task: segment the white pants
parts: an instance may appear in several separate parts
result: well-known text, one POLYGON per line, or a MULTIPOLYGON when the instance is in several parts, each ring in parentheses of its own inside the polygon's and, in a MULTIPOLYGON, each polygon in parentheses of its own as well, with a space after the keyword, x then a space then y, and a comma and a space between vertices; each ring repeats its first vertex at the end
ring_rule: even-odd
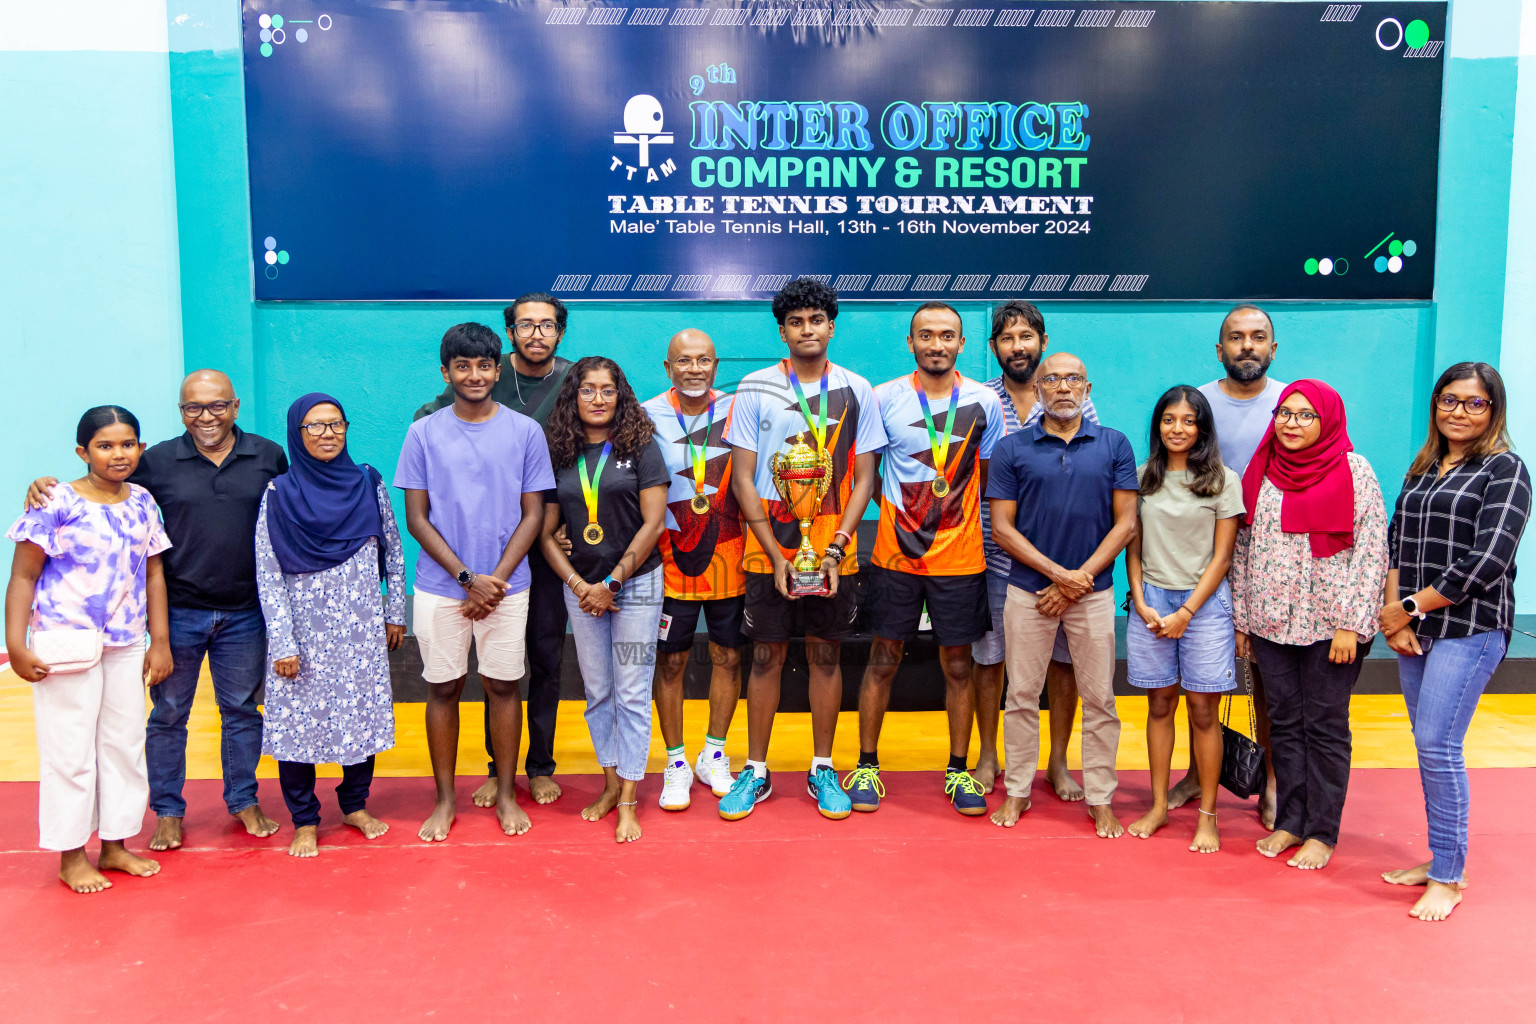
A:
POLYGON ((39 806, 40 848, 65 852, 85 846, 93 830, 104 840, 125 840, 140 833, 148 804, 148 782, 145 758, 144 646, 106 647, 98 665, 80 672, 50 675, 33 685, 35 721, 40 762, 39 806))
POLYGON ((471 620, 461 615, 462 599, 450 599, 419 591, 414 594, 414 627, 423 663, 423 680, 432 684, 450 682, 467 674, 471 639, 475 644, 479 673, 494 680, 513 681, 521 679, 526 669, 526 628, 531 590, 506 596, 491 614, 480 620, 471 620))

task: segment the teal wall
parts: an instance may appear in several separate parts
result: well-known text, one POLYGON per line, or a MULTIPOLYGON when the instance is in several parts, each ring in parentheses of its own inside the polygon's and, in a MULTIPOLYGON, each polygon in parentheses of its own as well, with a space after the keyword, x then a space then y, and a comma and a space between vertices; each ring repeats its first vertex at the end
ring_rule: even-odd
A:
MULTIPOLYGON (((176 5, 169 25, 168 104, 174 157, 172 275, 179 268, 179 309, 155 322, 142 313, 151 300, 136 297, 134 330, 160 337, 156 363, 118 389, 143 408, 172 409, 175 371, 165 368, 166 338, 181 330, 176 369, 210 365, 231 373, 244 400, 242 425, 280 438, 283 411, 294 396, 321 387, 339 395, 356 425, 355 454, 390 472, 412 409, 441 387, 434 351, 446 326, 470 318, 500 326, 499 305, 253 303, 237 0, 200 0, 176 5)), ((1498 361, 1506 328, 1506 251, 1513 253, 1510 194, 1518 75, 1519 0, 1455 0, 1445 66, 1436 292, 1434 302, 1385 304, 1273 304, 1280 350, 1273 372, 1283 379, 1316 375, 1337 385, 1348 402, 1356 445, 1376 466, 1389 496, 1426 426, 1429 384, 1442 366, 1462 357, 1498 361)), ((1053 347, 1082 355, 1095 382, 1094 397, 1105 422, 1127 432, 1142 452, 1150 403, 1163 388, 1177 382, 1201 383, 1219 375, 1213 345, 1223 307, 1207 304, 1045 303, 1053 347)), ((714 335, 733 379, 781 354, 765 304, 601 304, 575 305, 563 355, 604 352, 620 357, 640 391, 650 393, 665 385, 659 362, 668 336, 682 326, 700 326, 714 335)), ((903 341, 909 304, 851 303, 839 320, 834 357, 878 383, 911 365, 903 341)), ((986 305, 963 307, 970 344, 961 369, 977 377, 995 373, 985 348, 986 305)), ((60 206, 80 193, 99 205, 112 202, 99 186, 20 170, 60 206)), ((49 317, 79 307, 82 293, 97 316, 118 320, 110 306, 61 279, 56 302, 32 304, 49 317)), ((0 496, 37 471, 35 455, 0 454, 0 496)), ((77 91, 126 105, 149 101, 98 79, 77 91)), ((48 154, 65 161, 82 132, 60 132, 48 154)), ((100 287, 122 293, 122 276, 103 268, 100 287)), ((55 118, 27 108, 39 134, 55 118)), ((147 182, 124 195, 167 195, 147 182)), ((33 247, 46 241, 41 222, 25 237, 33 247)), ((0 118, 12 117, 18 103, 4 102, 0 118)), ((35 410, 44 419, 61 420, 63 413, 35 410)), ((103 380, 124 378, 104 369, 103 380)))

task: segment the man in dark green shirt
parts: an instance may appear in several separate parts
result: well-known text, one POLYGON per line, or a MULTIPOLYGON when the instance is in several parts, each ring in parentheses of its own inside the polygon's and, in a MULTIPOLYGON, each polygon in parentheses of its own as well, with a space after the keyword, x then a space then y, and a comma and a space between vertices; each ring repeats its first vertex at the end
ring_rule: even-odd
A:
MULTIPOLYGON (((561 789, 554 779, 553 739, 558 709, 561 659, 568 626, 562 583, 536 548, 527 554, 531 580, 526 640, 529 666, 526 721, 529 743, 525 763, 531 794, 538 804, 549 804, 560 797, 561 789)), ((500 376, 491 393, 496 401, 544 426, 572 362, 555 355, 566 330, 568 310, 555 296, 540 292, 523 295, 503 311, 511 352, 503 358, 500 376)), ((483 807, 495 806, 498 793, 497 774, 487 726, 487 752, 491 757, 488 780, 474 793, 474 804, 483 807)), ((414 420, 453 404, 454 394, 451 387, 416 411, 414 420)))

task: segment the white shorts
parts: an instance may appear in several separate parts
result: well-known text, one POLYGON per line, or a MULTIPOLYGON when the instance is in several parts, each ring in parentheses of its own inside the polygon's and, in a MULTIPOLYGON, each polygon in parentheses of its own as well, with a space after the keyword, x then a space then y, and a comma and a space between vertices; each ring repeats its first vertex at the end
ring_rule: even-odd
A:
POLYGON ((420 592, 414 594, 414 628, 423 664, 423 679, 429 683, 451 682, 467 674, 470 643, 473 637, 481 675, 503 681, 517 681, 525 673, 526 627, 529 604, 529 589, 507 596, 490 615, 474 622, 460 614, 462 600, 420 592))

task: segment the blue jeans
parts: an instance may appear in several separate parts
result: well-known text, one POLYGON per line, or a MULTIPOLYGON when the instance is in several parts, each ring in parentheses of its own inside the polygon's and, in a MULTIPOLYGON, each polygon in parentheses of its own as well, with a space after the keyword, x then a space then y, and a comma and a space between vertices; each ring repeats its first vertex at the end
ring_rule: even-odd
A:
POLYGON ((182 794, 186 773, 187 725, 204 656, 209 659, 215 697, 221 713, 221 757, 225 804, 231 815, 257 803, 256 767, 261 753, 263 721, 256 698, 264 676, 267 646, 265 624, 260 608, 231 612, 169 607, 169 630, 174 666, 172 674, 150 690, 153 703, 146 730, 146 756, 150 787, 150 806, 158 816, 185 817, 186 804, 182 794))
POLYGON ((618 610, 595 617, 580 609, 580 601, 569 588, 564 593, 586 696, 585 716, 599 765, 615 769, 622 780, 643 781, 649 752, 652 721, 652 686, 663 596, 663 569, 659 568, 626 582, 617 598, 618 610))
POLYGON ((1469 783, 1463 755, 1464 738, 1483 691, 1505 654, 1508 636, 1501 630, 1460 638, 1422 641, 1427 650, 1423 656, 1398 656, 1401 685, 1413 729, 1425 799, 1432 861, 1428 877, 1443 884, 1454 884, 1462 880, 1468 851, 1469 783))

